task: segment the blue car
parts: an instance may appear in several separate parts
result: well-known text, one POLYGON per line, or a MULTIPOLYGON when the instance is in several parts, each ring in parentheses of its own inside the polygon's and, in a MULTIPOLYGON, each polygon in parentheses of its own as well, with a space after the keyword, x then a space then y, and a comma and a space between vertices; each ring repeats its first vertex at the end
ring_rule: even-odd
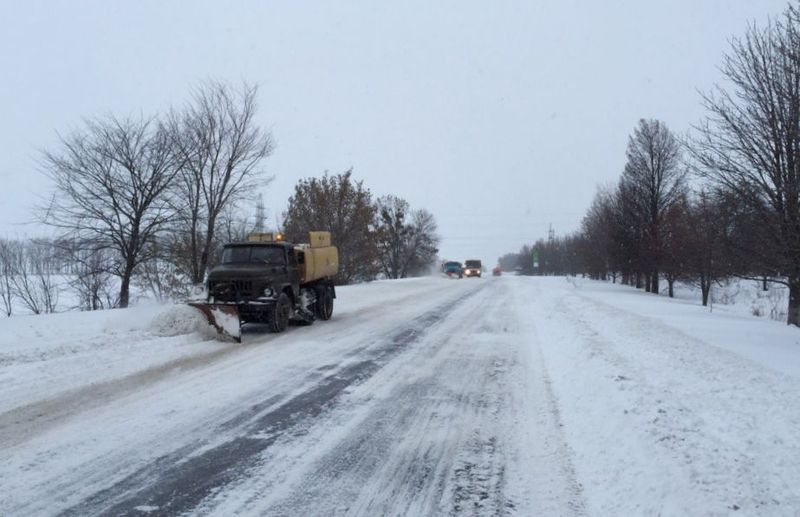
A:
POLYGON ((452 261, 444 263, 443 268, 443 273, 450 277, 455 276, 461 279, 463 275, 463 271, 462 264, 459 262, 452 261))

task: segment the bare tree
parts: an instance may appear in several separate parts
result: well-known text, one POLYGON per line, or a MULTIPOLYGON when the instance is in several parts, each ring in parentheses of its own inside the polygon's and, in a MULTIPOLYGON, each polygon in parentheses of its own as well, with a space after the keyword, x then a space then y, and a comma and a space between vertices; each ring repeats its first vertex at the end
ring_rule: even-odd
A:
POLYGON ((163 301, 185 298, 190 292, 185 276, 172 259, 170 251, 175 249, 169 243, 181 236, 169 235, 152 241, 149 245, 148 253, 149 259, 141 264, 136 277, 137 286, 150 293, 158 300, 163 301))
POLYGON ((12 279, 12 283, 15 296, 34 314, 51 313, 56 311, 59 296, 60 288, 54 274, 51 258, 53 254, 53 248, 48 242, 27 242, 22 246, 21 251, 18 255, 12 279))
POLYGON ((522 246, 518 254, 518 266, 520 274, 529 275, 533 275, 535 272, 534 265, 533 248, 527 244, 522 246))
POLYGON ((256 125, 257 102, 257 87, 244 85, 240 91, 235 91, 225 83, 209 82, 197 90, 191 103, 182 112, 173 112, 170 116, 170 131, 173 137, 173 145, 182 165, 176 188, 182 201, 178 231, 186 238, 180 247, 184 255, 182 263, 192 282, 198 284, 203 281, 216 245, 216 237, 220 216, 227 207, 246 197, 253 197, 257 187, 265 185, 269 180, 264 178, 261 163, 273 151, 273 141, 269 133, 264 132, 256 125))
POLYGON ((740 200, 758 221, 759 231, 734 248, 749 261, 751 278, 762 278, 765 272, 773 272, 772 280, 789 286, 788 323, 800 326, 800 11, 796 5, 789 5, 782 17, 761 27, 752 25, 743 37, 733 40, 730 52, 723 58, 722 70, 728 87, 719 86, 703 98, 708 117, 699 127, 691 148, 700 174, 718 188, 727 191, 740 200))
POLYGON ((687 278, 701 288, 702 306, 708 306, 711 290, 715 282, 729 275, 731 271, 730 261, 726 259, 725 244, 727 238, 726 231, 730 231, 730 212, 733 208, 706 191, 702 189, 690 202, 688 210, 688 221, 689 229, 688 240, 685 246, 688 261, 687 278))
POLYGON ((57 263, 57 268, 64 276, 65 282, 77 299, 77 308, 81 310, 98 310, 117 306, 119 293, 114 284, 112 271, 115 263, 110 250, 104 249, 94 249, 91 242, 87 243, 70 239, 61 239, 50 241, 53 252, 52 256, 57 263))
POLYGON ((83 242, 94 250, 113 250, 115 254, 113 271, 120 279, 119 305, 126 308, 129 304, 131 279, 137 266, 147 259, 146 252, 148 243, 173 217, 172 205, 166 194, 178 170, 169 135, 157 122, 151 119, 120 119, 110 117, 86 122, 85 128, 61 139, 61 150, 44 152, 44 168, 56 187, 49 205, 42 208, 44 221, 64 231, 66 237, 83 242))
POLYGON ((408 252, 408 243, 411 233, 411 226, 407 224, 406 217, 410 210, 408 203, 403 199, 392 196, 385 196, 378 199, 375 224, 378 246, 378 256, 384 274, 390 279, 403 278, 408 252))
POLYGON ((689 273, 690 254, 693 250, 692 229, 688 196, 682 196, 682 198, 668 208, 663 217, 662 226, 662 247, 661 268, 668 285, 668 297, 674 298, 674 285, 678 279, 687 277, 689 273))
POLYGON ((435 260, 438 249, 439 238, 436 232, 437 226, 432 214, 425 210, 412 210, 406 200, 389 195, 379 199, 377 203, 375 227, 378 246, 378 257, 384 274, 389 278, 404 278, 428 272, 435 260))
POLYGON ((19 243, 4 239, 0 239, 0 301, 3 305, 3 310, 7 317, 13 315, 14 303, 14 287, 13 283, 16 266, 19 259, 20 249, 19 243))
POLYGON ((626 185, 635 205, 638 219, 643 224, 647 282, 648 290, 657 294, 659 290, 659 272, 663 251, 662 225, 664 216, 673 204, 680 200, 686 191, 685 177, 687 172, 681 165, 681 148, 679 142, 662 121, 642 119, 639 123, 628 143, 626 164, 621 181, 626 185))
POLYGON ((418 209, 413 211, 411 224, 412 228, 411 252, 406 271, 406 275, 411 277, 429 274, 436 262, 438 255, 440 239, 438 232, 438 226, 432 213, 425 209, 418 209))
POLYGON ((643 287, 643 273, 646 268, 643 249, 645 226, 641 216, 640 206, 634 187, 621 179, 610 203, 612 225, 611 229, 613 245, 612 260, 621 273, 623 282, 639 288, 643 287))
POLYGON ((107 252, 103 250, 95 250, 87 249, 77 261, 78 268, 72 280, 71 284, 77 293, 81 310, 97 310, 109 308, 116 306, 119 300, 118 295, 113 293, 113 286, 111 280, 110 266, 112 262, 109 258, 107 252))
POLYGON ((614 249, 613 231, 615 203, 614 191, 606 188, 600 188, 597 192, 593 201, 582 221, 582 232, 584 240, 580 244, 584 250, 584 262, 587 272, 592 278, 605 280, 608 274, 612 274, 612 279, 616 281, 616 270, 614 266, 612 256, 614 249))

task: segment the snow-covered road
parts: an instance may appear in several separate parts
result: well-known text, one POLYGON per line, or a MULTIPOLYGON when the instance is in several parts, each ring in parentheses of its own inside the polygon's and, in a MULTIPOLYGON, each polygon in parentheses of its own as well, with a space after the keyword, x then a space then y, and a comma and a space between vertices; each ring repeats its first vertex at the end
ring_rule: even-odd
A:
POLYGON ((800 367, 800 331, 776 323, 722 313, 709 314, 693 305, 646 295, 625 287, 557 278, 506 277, 462 280, 428 278, 340 288, 334 319, 275 336, 251 328, 240 345, 213 341, 193 329, 193 314, 178 308, 149 307, 100 313, 11 318, 0 322, 0 514, 5 515, 713 515, 797 515, 800 511, 800 367))

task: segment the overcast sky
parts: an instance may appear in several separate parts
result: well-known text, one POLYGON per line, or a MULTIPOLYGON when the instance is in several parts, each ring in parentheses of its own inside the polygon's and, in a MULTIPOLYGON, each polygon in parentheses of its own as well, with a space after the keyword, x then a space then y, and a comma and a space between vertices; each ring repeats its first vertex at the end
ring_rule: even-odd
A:
POLYGON ((454 259, 481 258, 490 266, 500 255, 546 235, 551 223, 558 236, 575 230, 598 185, 616 181, 623 166, 627 136, 640 118, 662 118, 675 132, 683 132, 703 115, 697 94, 719 80, 718 64, 731 36, 742 34, 748 23, 781 13, 785 0, 681 0, 659 1, 532 0, 513 2, 273 2, 127 1, 36 2, 1 0, 0 11, 0 236, 34 236, 42 230, 29 223, 37 195, 50 189, 37 167, 38 149, 55 147, 58 134, 80 126, 82 118, 105 114, 152 114, 187 101, 192 88, 207 78, 259 84, 259 124, 272 132, 278 146, 264 165, 275 181, 263 192, 271 224, 281 214, 298 179, 351 168, 375 196, 394 194, 434 213, 442 235, 441 257, 454 259))

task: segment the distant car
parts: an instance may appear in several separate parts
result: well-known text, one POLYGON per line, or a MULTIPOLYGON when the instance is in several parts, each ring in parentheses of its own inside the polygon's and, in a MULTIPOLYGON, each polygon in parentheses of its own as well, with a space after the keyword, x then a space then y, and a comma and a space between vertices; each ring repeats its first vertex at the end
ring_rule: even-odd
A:
POLYGON ((464 264, 464 275, 468 277, 476 277, 480 278, 482 273, 482 265, 480 260, 471 259, 473 260, 466 260, 464 264))
POLYGON ((444 264, 442 269, 443 273, 451 277, 456 276, 462 279, 463 273, 462 263, 454 261, 449 261, 444 264))
POLYGON ((499 267, 501 266, 497 266, 493 268, 492 272, 493 276, 501 276, 502 274, 502 269, 499 267))

